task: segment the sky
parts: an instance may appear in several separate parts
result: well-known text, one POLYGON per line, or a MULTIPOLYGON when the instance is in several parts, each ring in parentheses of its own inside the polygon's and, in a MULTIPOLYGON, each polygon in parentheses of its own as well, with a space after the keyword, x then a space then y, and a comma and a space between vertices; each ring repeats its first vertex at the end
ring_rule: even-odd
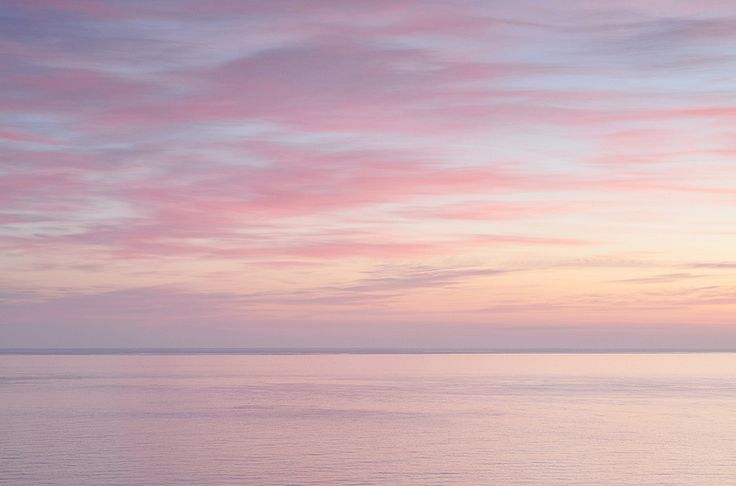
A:
POLYGON ((0 347, 221 347, 736 348, 736 2, 725 0, 584 1, 580 0, 395 1, 305 0, 221 1, 3 0, 0 13, 0 347))

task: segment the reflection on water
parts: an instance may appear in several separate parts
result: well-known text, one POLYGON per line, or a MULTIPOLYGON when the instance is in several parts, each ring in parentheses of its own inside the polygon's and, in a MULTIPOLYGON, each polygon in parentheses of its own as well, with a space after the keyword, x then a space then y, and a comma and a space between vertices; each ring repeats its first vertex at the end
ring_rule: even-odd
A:
POLYGON ((736 354, 436 355, 336 355, 0 356, 0 484, 17 485, 249 484, 258 485, 348 485, 377 484, 402 485, 736 485, 736 354))

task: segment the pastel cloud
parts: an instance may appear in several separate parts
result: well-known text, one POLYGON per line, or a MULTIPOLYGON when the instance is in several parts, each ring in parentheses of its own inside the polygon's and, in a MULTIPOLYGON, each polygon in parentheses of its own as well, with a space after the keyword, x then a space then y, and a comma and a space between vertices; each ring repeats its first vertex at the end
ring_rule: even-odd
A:
POLYGON ((724 1, 648 0, 635 5, 570 1, 467 2, 462 0, 350 2, 335 1, 152 2, 12 0, 0 7, 3 88, 0 92, 0 246, 4 280, 0 294, 9 345, 34 341, 17 326, 35 326, 58 338, 47 326, 56 314, 70 315, 59 327, 102 336, 87 325, 96 319, 122 340, 142 343, 147 329, 184 329, 193 346, 212 324, 230 340, 268 334, 268 343, 295 344, 313 325, 314 343, 358 343, 362 335, 383 343, 409 343, 425 321, 437 340, 451 336, 454 314, 468 326, 489 326, 489 332, 465 331, 505 342, 589 344, 613 336, 636 346, 636 324, 649 325, 669 343, 691 334, 667 325, 709 324, 714 337, 736 310, 729 288, 735 191, 727 183, 735 177, 733 123, 736 119, 732 78, 736 6, 724 1), (375 315, 358 324, 346 323, 357 310, 375 315), (320 317, 305 322, 307 309, 320 317))

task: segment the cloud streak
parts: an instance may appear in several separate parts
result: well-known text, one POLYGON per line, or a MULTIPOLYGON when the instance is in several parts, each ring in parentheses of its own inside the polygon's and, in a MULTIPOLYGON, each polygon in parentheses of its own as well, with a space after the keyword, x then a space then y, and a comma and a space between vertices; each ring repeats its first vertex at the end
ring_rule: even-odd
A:
POLYGON ((518 326, 520 338, 557 340, 530 329, 553 324, 574 345, 575 335, 559 326, 601 323, 606 311, 625 325, 679 322, 721 324, 733 318, 736 306, 726 290, 732 269, 735 143, 731 128, 736 118, 733 83, 736 6, 724 1, 650 0, 631 5, 569 1, 468 2, 461 0, 346 2, 331 0, 214 2, 10 1, 0 7, 0 57, 4 70, 0 101, 0 261, 3 275, 1 302, 16 325, 45 327, 55 315, 71 315, 59 329, 72 329, 74 319, 116 329, 115 336, 134 341, 159 320, 184 329, 193 346, 214 321, 227 336, 263 335, 266 326, 283 323, 283 331, 273 338, 288 346, 303 332, 296 323, 309 311, 317 340, 327 345, 366 335, 364 326, 376 325, 382 341, 407 340, 421 322, 431 322, 438 337, 452 335, 453 314, 474 325, 518 326), (678 301, 673 293, 697 281, 701 290, 678 301), (370 313, 360 324, 350 324, 355 312, 370 313), (393 331, 378 321, 408 324, 393 331))

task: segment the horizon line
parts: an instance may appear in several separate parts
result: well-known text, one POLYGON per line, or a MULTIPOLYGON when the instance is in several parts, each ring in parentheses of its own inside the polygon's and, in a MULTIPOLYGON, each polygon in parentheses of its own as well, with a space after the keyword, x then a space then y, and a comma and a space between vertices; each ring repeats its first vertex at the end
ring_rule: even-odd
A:
POLYGON ((0 348, 0 355, 161 355, 336 355, 341 354, 364 355, 429 355, 452 354, 654 354, 707 353, 736 353, 736 348, 561 348, 423 348, 419 347, 399 348, 388 347, 382 348, 354 347, 256 347, 252 348, 200 347, 17 347, 15 348, 0 348))

